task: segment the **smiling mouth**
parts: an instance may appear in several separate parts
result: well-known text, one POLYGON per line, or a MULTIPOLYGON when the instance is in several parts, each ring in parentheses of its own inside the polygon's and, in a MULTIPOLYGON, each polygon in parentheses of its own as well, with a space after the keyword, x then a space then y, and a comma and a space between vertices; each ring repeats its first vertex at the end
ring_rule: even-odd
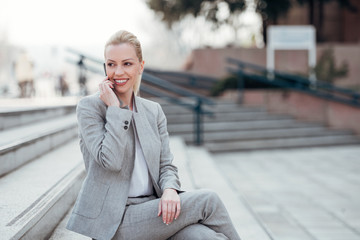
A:
POLYGON ((115 82, 115 84, 119 85, 123 85, 129 80, 127 79, 124 79, 120 80, 114 80, 115 82))

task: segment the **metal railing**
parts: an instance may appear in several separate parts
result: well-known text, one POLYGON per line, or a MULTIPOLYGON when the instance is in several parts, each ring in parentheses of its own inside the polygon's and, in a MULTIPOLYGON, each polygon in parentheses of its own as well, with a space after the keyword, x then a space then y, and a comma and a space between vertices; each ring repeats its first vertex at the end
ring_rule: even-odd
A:
POLYGON ((200 89, 211 90, 213 87, 218 81, 218 79, 211 77, 192 73, 175 71, 166 71, 151 69, 146 69, 145 72, 158 77, 166 79, 174 84, 186 87, 190 87, 200 89))
POLYGON ((228 68, 228 72, 238 76, 238 81, 239 101, 242 102, 243 98, 243 89, 247 86, 244 86, 245 81, 243 80, 246 78, 250 80, 281 88, 304 92, 304 93, 323 98, 328 100, 340 102, 351 106, 360 107, 360 94, 354 91, 347 89, 335 86, 333 84, 317 80, 318 81, 313 81, 307 78, 278 71, 269 71, 264 67, 250 63, 246 63, 236 59, 228 58, 228 63, 237 66, 234 68, 228 68))
MULTIPOLYGON (((167 101, 178 105, 193 111, 194 115, 194 141, 196 145, 203 145, 203 116, 206 115, 213 116, 213 112, 204 109, 204 105, 215 105, 215 102, 197 93, 192 92, 167 81, 161 78, 154 76, 146 71, 143 72, 142 81, 148 85, 140 84, 140 91, 156 97, 159 97, 167 101), (158 89, 161 89, 165 91, 159 91, 158 89)), ((79 68, 79 83, 81 86, 81 79, 86 79, 86 70, 96 74, 104 75, 103 65, 103 61, 72 49, 68 49, 69 52, 78 56, 81 60, 76 61, 68 59, 67 61, 78 66, 79 68), (86 61, 92 62, 87 65, 86 61)))

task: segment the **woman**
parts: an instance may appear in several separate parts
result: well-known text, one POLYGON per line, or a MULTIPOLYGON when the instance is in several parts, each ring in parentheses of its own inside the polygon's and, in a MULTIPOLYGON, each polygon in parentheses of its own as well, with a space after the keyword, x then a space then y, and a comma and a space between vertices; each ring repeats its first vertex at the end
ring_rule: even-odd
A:
POLYGON ((137 96, 144 66, 140 43, 134 35, 126 31, 119 31, 112 36, 105 46, 104 54, 107 76, 99 85, 99 92, 94 95, 83 98, 78 104, 77 113, 79 129, 80 145, 84 160, 87 174, 67 226, 71 230, 95 239, 148 239, 152 240, 171 239, 240 239, 235 230, 224 206, 216 194, 212 192, 202 190, 191 192, 181 192, 176 168, 172 163, 173 156, 170 151, 168 135, 165 116, 159 104, 137 96))

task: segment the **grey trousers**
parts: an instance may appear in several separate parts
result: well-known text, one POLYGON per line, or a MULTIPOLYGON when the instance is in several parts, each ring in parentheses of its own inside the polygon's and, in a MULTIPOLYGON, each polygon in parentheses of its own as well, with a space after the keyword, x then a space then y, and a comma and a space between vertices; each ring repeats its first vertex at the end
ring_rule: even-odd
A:
POLYGON ((113 239, 114 240, 164 240, 168 239, 173 240, 189 240, 212 239, 216 240, 219 239, 241 240, 233 225, 226 209, 222 202, 216 193, 208 190, 198 190, 196 191, 180 193, 181 205, 181 211, 180 216, 169 225, 164 224, 161 215, 159 218, 157 215, 159 199, 153 199, 142 203, 140 199, 137 203, 128 205, 125 211, 123 219, 113 239))

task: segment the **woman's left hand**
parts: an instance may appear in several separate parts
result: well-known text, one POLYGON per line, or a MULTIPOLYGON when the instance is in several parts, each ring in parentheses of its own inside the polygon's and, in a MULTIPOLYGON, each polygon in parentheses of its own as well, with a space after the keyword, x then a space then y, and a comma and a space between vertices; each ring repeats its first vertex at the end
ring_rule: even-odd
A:
POLYGON ((176 190, 172 189, 165 189, 165 190, 159 202, 158 211, 158 216, 162 216, 163 222, 168 225, 168 224, 172 223, 174 219, 176 220, 180 214, 181 207, 180 206, 180 198, 176 190))

